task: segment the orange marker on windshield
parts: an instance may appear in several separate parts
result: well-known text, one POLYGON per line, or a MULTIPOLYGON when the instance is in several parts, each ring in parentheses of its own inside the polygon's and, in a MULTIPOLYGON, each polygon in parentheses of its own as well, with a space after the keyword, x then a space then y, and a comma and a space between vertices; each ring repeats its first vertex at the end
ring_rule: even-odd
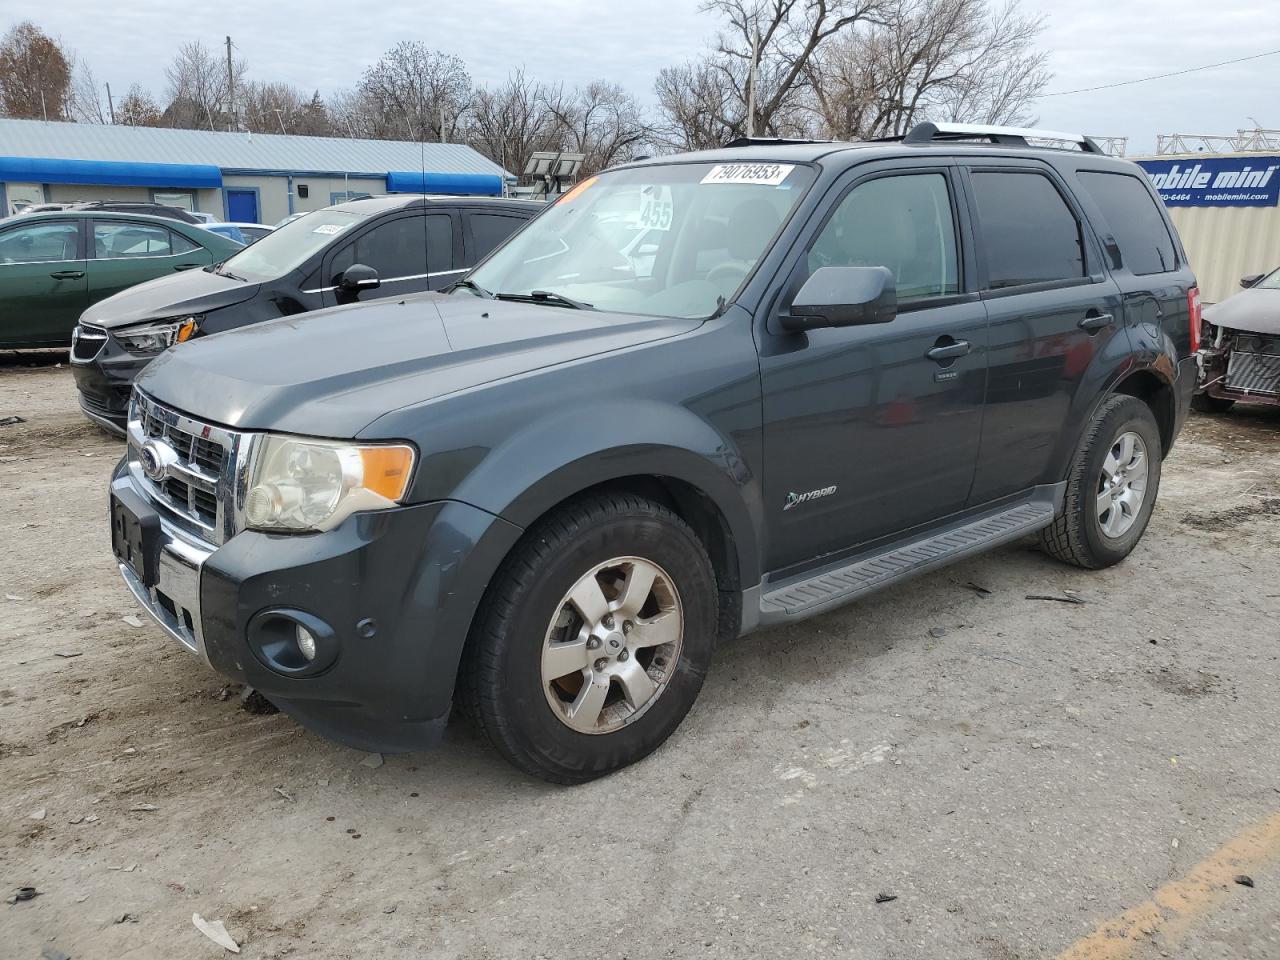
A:
POLYGON ((561 196, 556 202, 559 204, 569 203, 596 182, 599 177, 593 176, 575 185, 570 191, 561 196))

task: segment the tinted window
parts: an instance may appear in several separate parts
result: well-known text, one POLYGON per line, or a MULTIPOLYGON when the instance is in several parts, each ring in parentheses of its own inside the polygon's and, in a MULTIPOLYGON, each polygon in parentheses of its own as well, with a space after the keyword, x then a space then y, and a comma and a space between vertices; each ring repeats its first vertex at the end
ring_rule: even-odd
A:
POLYGON ((978 238, 988 264, 988 288, 994 289, 1083 277, 1085 273, 1080 226, 1058 190, 1047 177, 1032 173, 977 172, 972 179, 979 216, 978 238))
POLYGON ((120 221, 94 221, 92 230, 94 254, 97 259, 111 259, 168 256, 176 252, 174 248, 175 239, 181 242, 181 250, 189 250, 193 246, 183 238, 177 238, 168 230, 160 226, 120 221))
POLYGON ((474 262, 479 262, 523 224, 525 220, 515 217, 502 215, 474 213, 469 215, 470 224, 473 241, 473 251, 474 262))
POLYGON ((1143 275, 1170 271, 1176 269, 1176 256, 1172 240, 1157 203, 1141 180, 1131 175, 1094 172, 1079 173, 1079 181, 1098 206, 1105 222, 1120 249, 1122 264, 1134 274, 1143 275))
POLYGON ((41 262, 50 262, 76 259, 78 226, 71 222, 45 222, 23 226, 0 233, 0 263, 41 262))
POLYGON ((822 266, 886 266, 895 274, 899 301, 953 294, 959 291, 956 235, 946 178, 940 174, 887 177, 864 183, 853 189, 842 201, 807 254, 810 273, 822 266))
POLYGON ((421 275, 426 272, 425 241, 422 219, 417 215, 399 217, 382 222, 339 251, 334 257, 331 272, 334 278, 356 262, 372 267, 383 280, 421 275))
POLYGON ((445 214, 433 214, 426 217, 428 271, 432 273, 450 271, 453 267, 453 235, 452 216, 445 214))

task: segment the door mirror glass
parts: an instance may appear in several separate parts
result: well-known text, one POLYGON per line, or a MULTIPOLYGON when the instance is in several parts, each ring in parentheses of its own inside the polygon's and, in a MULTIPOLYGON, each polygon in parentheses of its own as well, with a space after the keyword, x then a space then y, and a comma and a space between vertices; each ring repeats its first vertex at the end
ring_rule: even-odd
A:
POLYGON ((1242 277, 1240 281, 1241 287, 1247 289, 1253 287, 1258 284, 1261 280, 1265 278, 1266 274, 1258 273, 1247 275, 1242 277))
POLYGON ((376 288, 380 286, 380 280, 377 271, 371 267, 360 263, 354 263, 339 276, 338 285, 341 290, 349 292, 354 292, 376 288))
POLYGON ((794 298, 788 314, 780 318, 783 328, 792 332, 827 327, 837 327, 890 322, 897 314, 896 284, 893 273, 887 267, 827 266, 818 269, 808 278, 794 298))

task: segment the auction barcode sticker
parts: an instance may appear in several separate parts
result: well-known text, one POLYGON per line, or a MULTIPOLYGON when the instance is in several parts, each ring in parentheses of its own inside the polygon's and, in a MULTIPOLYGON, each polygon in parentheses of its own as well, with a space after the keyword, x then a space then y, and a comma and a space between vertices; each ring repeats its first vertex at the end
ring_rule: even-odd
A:
POLYGON ((774 186, 781 184, 795 167, 791 164, 765 163, 731 163, 715 165, 702 179, 700 183, 755 184, 774 186))

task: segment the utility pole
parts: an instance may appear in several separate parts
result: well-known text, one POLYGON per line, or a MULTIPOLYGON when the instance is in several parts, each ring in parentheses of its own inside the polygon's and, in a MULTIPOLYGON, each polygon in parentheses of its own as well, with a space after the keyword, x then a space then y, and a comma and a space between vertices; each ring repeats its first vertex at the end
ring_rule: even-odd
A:
POLYGON ((236 122, 235 103, 234 76, 232 54, 232 37, 226 36, 226 47, 228 94, 228 103, 231 122, 231 129, 238 129, 238 123, 236 122))
POLYGON ((109 108, 109 114, 111 122, 114 126, 116 122, 114 111, 113 101, 109 82, 105 84, 109 108))
POLYGON ((751 59, 748 79, 747 128, 747 137, 754 137, 755 133, 756 92, 760 36, 758 25, 752 36, 751 59))
POLYGON ((445 125, 446 121, 445 116, 445 108, 443 100, 440 105, 440 142, 444 143, 446 139, 445 132, 445 125))

